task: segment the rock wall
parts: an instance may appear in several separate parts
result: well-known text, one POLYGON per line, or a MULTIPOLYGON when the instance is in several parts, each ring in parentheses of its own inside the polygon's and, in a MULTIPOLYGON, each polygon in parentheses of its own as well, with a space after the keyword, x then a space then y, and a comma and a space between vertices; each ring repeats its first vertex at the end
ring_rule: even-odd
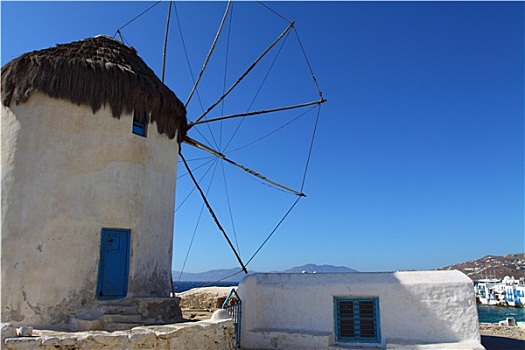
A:
POLYGON ((6 337, 2 336, 2 349, 20 349, 57 350, 86 349, 95 350, 104 349, 108 350, 123 349, 155 349, 164 350, 168 349, 189 350, 199 349, 222 350, 235 349, 235 334, 233 321, 229 319, 210 320, 157 326, 149 326, 137 327, 127 331, 107 332, 101 331, 75 332, 33 331, 33 337, 6 337))
POLYGON ((205 309, 210 311, 214 311, 222 307, 224 301, 232 289, 236 289, 236 287, 205 287, 201 288, 196 288, 177 294, 177 296, 181 298, 180 305, 181 308, 190 309, 205 309))

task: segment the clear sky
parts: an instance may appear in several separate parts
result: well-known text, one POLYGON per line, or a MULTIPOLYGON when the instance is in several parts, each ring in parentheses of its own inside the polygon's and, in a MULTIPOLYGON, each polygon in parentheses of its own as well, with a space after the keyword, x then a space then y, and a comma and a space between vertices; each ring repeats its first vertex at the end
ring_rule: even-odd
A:
MULTIPOLYGON (((524 2, 267 2, 273 12, 255 2, 236 3, 209 69, 187 112, 191 121, 219 97, 287 25, 287 20, 295 22, 295 28, 278 55, 274 54, 215 111, 215 116, 317 100, 318 94, 295 36, 296 32, 327 103, 322 105, 302 198, 247 267, 256 271, 282 270, 307 263, 342 265, 362 271, 386 271, 408 269, 432 269, 492 254, 522 253, 524 249, 524 2)), ((1 64, 24 53, 101 34, 113 36, 119 28, 124 39, 160 77, 163 41, 169 2, 162 2, 132 22, 128 22, 156 3, 152 2, 1 2, 1 64)), ((205 125, 190 130, 190 136, 224 152, 228 157, 286 185, 300 190, 317 109, 288 112, 278 116, 266 116, 205 125), (248 147, 236 149, 277 129, 275 133, 248 147)), ((229 165, 183 144, 183 151, 232 241, 246 263, 290 207, 296 197, 257 182, 229 165)), ((194 272, 238 266, 230 247, 204 211, 201 217, 202 203, 180 162, 177 188, 173 269, 194 272)), ((176 2, 171 18, 166 63, 166 84, 185 102, 192 85, 187 61, 196 77, 224 12, 225 2, 176 2)))

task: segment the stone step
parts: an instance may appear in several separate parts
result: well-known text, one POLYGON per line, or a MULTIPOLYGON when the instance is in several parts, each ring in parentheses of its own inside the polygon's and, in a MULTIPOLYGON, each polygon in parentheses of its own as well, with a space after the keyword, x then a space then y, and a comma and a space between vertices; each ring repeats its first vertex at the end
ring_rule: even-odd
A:
POLYGON ((138 306, 136 305, 132 305, 124 304, 122 305, 99 305, 96 309, 99 314, 130 314, 128 315, 134 314, 138 314, 138 306))
POLYGON ((100 305, 111 306, 135 306, 136 304, 136 300, 133 298, 129 298, 131 299, 124 299, 108 300, 100 301, 100 305))
POLYGON ((105 313, 98 319, 101 320, 104 324, 117 323, 141 323, 142 321, 141 315, 137 314, 130 314, 110 313, 105 313))
POLYGON ((131 329, 131 328, 145 325, 141 322, 141 318, 139 314, 133 315, 105 314, 96 319, 85 319, 74 317, 70 317, 70 329, 74 331, 82 331, 105 330, 110 331, 131 329))
POLYGON ((79 315, 71 315, 70 320, 70 329, 79 331, 86 330, 115 330, 128 329, 146 324, 160 324, 170 322, 175 322, 182 319, 182 314, 179 307, 180 298, 143 298, 136 297, 118 300, 101 301, 99 305, 92 310, 79 315))

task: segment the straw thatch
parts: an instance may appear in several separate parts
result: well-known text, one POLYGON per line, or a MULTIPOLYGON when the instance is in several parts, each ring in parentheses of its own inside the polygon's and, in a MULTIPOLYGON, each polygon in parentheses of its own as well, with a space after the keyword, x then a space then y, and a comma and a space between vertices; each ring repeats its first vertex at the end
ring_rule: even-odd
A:
POLYGON ((39 91, 51 97, 64 99, 76 104, 90 106, 95 114, 103 106, 109 106, 115 119, 124 114, 135 113, 138 117, 145 116, 150 123, 156 122, 158 133, 167 135, 171 140, 179 130, 178 141, 180 142, 185 134, 187 124, 185 107, 172 91, 161 82, 154 73, 137 54, 135 50, 109 37, 99 36, 46 49, 27 53, 7 63, 1 70, 2 105, 9 106, 13 100, 17 104, 27 100, 34 91, 39 91))

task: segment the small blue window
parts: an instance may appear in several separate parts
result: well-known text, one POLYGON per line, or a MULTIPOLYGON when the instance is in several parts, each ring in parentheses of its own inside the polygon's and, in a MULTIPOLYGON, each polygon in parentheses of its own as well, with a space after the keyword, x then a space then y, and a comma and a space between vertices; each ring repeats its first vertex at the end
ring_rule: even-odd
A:
POLYGON ((378 298, 358 298, 334 297, 335 328, 336 342, 367 342, 371 343, 380 342, 379 311, 378 302, 378 298))
POLYGON ((141 136, 146 137, 147 133, 147 116, 143 114, 142 118, 138 118, 134 113, 133 122, 132 133, 141 136))

